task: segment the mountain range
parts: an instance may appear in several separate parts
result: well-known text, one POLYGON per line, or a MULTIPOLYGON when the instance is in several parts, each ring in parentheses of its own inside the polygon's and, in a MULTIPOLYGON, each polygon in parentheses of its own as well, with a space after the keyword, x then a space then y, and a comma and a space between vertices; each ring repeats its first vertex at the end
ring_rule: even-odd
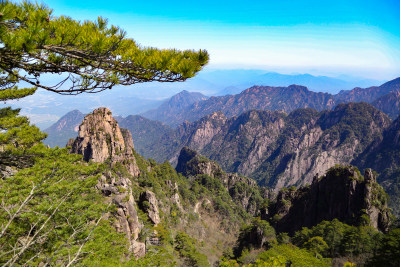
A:
MULTIPOLYGON (((93 197, 97 192, 104 202, 114 204, 115 208, 104 214, 104 220, 109 222, 109 232, 118 231, 128 242, 130 251, 139 263, 152 257, 152 253, 156 252, 155 260, 163 260, 163 263, 173 262, 181 266, 213 266, 229 248, 232 252, 226 257, 237 258, 246 254, 245 250, 269 250, 277 241, 281 245, 282 232, 289 233, 293 243, 301 247, 306 247, 298 241, 308 226, 309 235, 313 235, 312 228, 339 220, 347 225, 336 225, 335 230, 344 232, 343 237, 336 241, 340 246, 349 240, 348 235, 350 231, 357 234, 369 237, 363 239, 364 243, 370 242, 379 230, 386 232, 391 224, 391 213, 387 206, 387 196, 377 183, 375 174, 368 168, 363 177, 355 167, 334 166, 320 177, 315 176, 310 186, 280 190, 276 195, 267 188, 261 187, 253 180, 235 173, 225 172, 217 163, 186 147, 182 148, 179 153, 177 166, 175 171, 168 162, 161 164, 146 160, 136 153, 129 130, 121 128, 108 108, 99 108, 86 116, 79 128, 78 137, 69 142, 71 153, 82 154, 84 161, 103 163, 96 187, 97 191, 91 193, 93 197), (172 258, 163 256, 167 253, 175 254, 172 258), (170 232, 176 232, 172 240, 170 232)), ((321 259, 316 263, 315 255, 305 251, 300 254, 305 266, 326 266, 321 259)), ((269 112, 268 117, 278 120, 282 114, 277 112, 269 112)), ((353 105, 364 106, 369 104, 348 104, 346 109, 359 110, 353 105)), ((350 254, 346 251, 339 254, 328 254, 332 258, 350 254)), ((323 120, 323 124, 335 123, 331 119, 323 120)), ((381 112, 377 111, 374 115, 379 117, 381 112)), ((290 252, 297 249, 293 244, 290 252)), ((285 252, 286 257, 293 257, 285 252)))
MULTIPOLYGON (((110 225, 128 241, 131 253, 140 261, 152 256, 149 251, 163 251, 164 247, 172 250, 173 258, 180 266, 208 266, 217 262, 228 247, 232 251, 228 257, 245 263, 247 253, 281 248, 286 245, 292 248, 281 253, 292 262, 300 262, 298 258, 291 258, 297 247, 310 249, 307 245, 313 240, 326 240, 332 248, 323 256, 331 258, 342 267, 341 256, 361 264, 380 253, 367 248, 368 244, 381 240, 377 233, 389 231, 392 221, 391 207, 395 215, 399 214, 400 164, 399 160, 400 118, 392 121, 389 116, 369 103, 342 103, 320 111, 316 106, 304 108, 296 106, 301 102, 279 104, 294 111, 276 110, 246 110, 240 105, 246 102, 232 102, 231 117, 220 111, 214 112, 193 122, 186 121, 174 129, 160 122, 135 115, 113 118, 110 109, 98 108, 79 122, 83 114, 76 110, 65 116, 49 129, 60 134, 79 131, 78 137, 68 142, 70 152, 82 155, 84 161, 104 163, 95 188, 106 203, 114 203, 115 208, 105 215, 110 225), (347 251, 355 246, 348 245, 349 239, 360 244, 362 252, 347 251), (343 234, 334 242, 329 239, 330 228, 343 234), (145 152, 147 156, 164 163, 144 159, 137 151, 145 152), (175 171, 167 160, 177 165, 175 171), (242 109, 245 110, 238 115, 232 115, 242 109), (370 166, 382 174, 372 172, 370 166), (132 135, 137 142, 133 146, 132 135), (363 177, 357 167, 364 171, 363 177), (391 198, 390 202, 384 188, 391 198)), ((307 93, 307 88, 298 85, 280 88, 269 87, 270 91, 287 92, 282 96, 290 98, 290 91, 307 93)), ((301 258, 305 266, 324 266, 315 255, 304 251, 301 258)), ((166 111, 182 101, 178 97, 164 106, 166 111)), ((253 97, 264 90, 252 86, 253 97)), ((322 102, 326 94, 320 93, 314 97, 322 102)), ((189 100, 180 104, 183 109, 191 105, 189 100)), ((184 98, 192 94, 185 92, 179 96, 184 98)), ((312 104, 303 96, 303 103, 312 104)))
MULTIPOLYGON (((354 164, 362 169, 372 167, 383 174, 377 179, 386 185, 399 183, 393 175, 400 164, 396 162, 386 167, 378 166, 379 162, 387 164, 383 155, 391 155, 396 152, 390 144, 393 137, 388 129, 398 129, 398 120, 392 121, 386 114, 373 106, 379 103, 383 107, 390 108, 392 118, 397 115, 396 106, 389 104, 397 101, 400 79, 396 79, 380 86, 363 89, 357 88, 334 95, 313 92, 302 86, 274 87, 254 86, 237 95, 207 98, 201 94, 196 94, 185 91, 168 100, 158 109, 146 114, 159 114, 171 123, 175 117, 184 121, 175 130, 164 124, 136 115, 125 117, 116 117, 122 127, 129 129, 132 133, 137 150, 146 157, 162 162, 168 160, 176 164, 180 150, 186 146, 199 152, 220 164, 224 170, 234 172, 254 178, 259 184, 266 185, 277 190, 283 187, 304 185, 310 183, 315 175, 321 174, 336 164, 354 164), (378 152, 383 147, 395 152, 378 152), (363 101, 372 103, 352 103, 352 101, 363 101), (378 161, 374 155, 380 155, 378 161), (338 104, 334 102, 350 102, 338 104)), ((64 144, 71 137, 72 129, 76 131, 83 115, 75 111, 47 130, 50 139, 55 136, 54 131, 60 133, 57 138, 64 144), (64 133, 65 139, 59 138, 64 133)), ((384 187, 390 191, 388 186, 384 187)))
POLYGON ((349 164, 375 140, 382 137, 383 132, 392 122, 387 115, 366 103, 349 103, 339 105, 333 110, 319 112, 313 109, 298 109, 288 114, 277 111, 264 111, 254 110, 245 112, 238 116, 228 118, 221 112, 216 112, 192 123, 185 123, 177 128, 172 135, 166 134, 149 147, 147 151, 158 151, 152 155, 157 161, 169 160, 175 163, 181 148, 187 146, 218 162, 225 170, 238 173, 252 177, 262 184, 277 189, 294 185, 303 185, 311 182, 314 176, 325 171, 336 164, 349 164))
POLYGON ((356 86, 367 87, 383 83, 377 80, 371 80, 353 77, 347 77, 341 76, 336 78, 320 76, 316 76, 308 74, 281 74, 268 72, 264 70, 245 70, 237 69, 235 70, 205 70, 201 72, 195 77, 184 82, 180 83, 155 83, 137 84, 131 87, 116 87, 111 90, 107 90, 98 94, 81 94, 79 97, 75 96, 62 96, 48 92, 44 90, 39 90, 33 95, 17 101, 7 101, 6 106, 10 105, 14 108, 22 108, 23 115, 29 116, 30 120, 42 129, 46 129, 69 111, 77 109, 84 113, 89 113, 95 108, 103 106, 107 106, 113 111, 115 115, 124 116, 139 114, 158 107, 164 101, 173 95, 185 90, 192 92, 200 92, 209 96, 220 96, 228 94, 236 94, 255 84, 275 86, 288 86, 292 84, 300 84, 306 86, 311 90, 324 92, 335 93, 341 90, 349 90, 356 86))
POLYGON ((157 108, 152 110, 147 111, 141 114, 144 117, 148 118, 152 120, 158 120, 163 122, 169 125, 173 125, 177 126, 175 121, 181 121, 176 119, 176 114, 181 114, 183 111, 194 103, 204 100, 208 100, 208 97, 200 93, 196 92, 189 92, 183 89, 183 91, 173 96, 162 104, 157 108))
POLYGON ((175 96, 158 108, 142 115, 151 119, 161 121, 173 127, 177 126, 185 121, 193 122, 205 116, 217 111, 221 111, 228 117, 237 116, 246 111, 254 109, 263 110, 279 110, 288 113, 299 108, 312 108, 320 111, 333 108, 340 103, 359 102, 371 103, 378 108, 380 108, 394 119, 400 112, 399 106, 400 100, 400 94, 395 92, 400 90, 400 77, 381 85, 365 88, 357 87, 351 90, 342 90, 338 94, 334 95, 326 93, 310 91, 307 87, 296 85, 291 85, 287 87, 253 86, 236 95, 214 96, 207 99, 201 99, 194 101, 193 93, 181 93, 175 96), (176 98, 181 100, 184 95, 188 101, 181 101, 186 104, 176 104, 176 98))

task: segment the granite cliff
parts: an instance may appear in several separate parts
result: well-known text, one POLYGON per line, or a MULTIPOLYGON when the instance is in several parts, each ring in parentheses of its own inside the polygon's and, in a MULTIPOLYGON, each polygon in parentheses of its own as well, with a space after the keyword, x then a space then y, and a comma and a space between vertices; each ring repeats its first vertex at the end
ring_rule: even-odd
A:
POLYGON ((387 204, 388 199, 382 187, 377 184, 375 174, 369 169, 366 170, 364 176, 360 174, 357 168, 349 166, 346 167, 338 166, 329 169, 325 175, 321 177, 316 176, 310 185, 296 189, 293 187, 284 189, 279 192, 277 197, 262 213, 262 218, 269 221, 275 228, 279 232, 293 233, 299 230, 303 227, 312 227, 323 221, 329 221, 337 219, 350 225, 368 225, 384 232, 388 230, 390 222, 390 214, 387 204))
POLYGON ((250 178, 241 176, 236 173, 225 173, 218 164, 199 154, 195 151, 188 148, 189 147, 184 147, 180 152, 176 169, 178 173, 180 173, 189 178, 204 175, 210 176, 211 178, 218 179, 229 193, 233 200, 250 214, 257 215, 261 204, 260 197, 265 198, 269 197, 270 193, 268 189, 259 187, 256 181, 250 178))
POLYGON ((339 104, 334 110, 318 112, 312 109, 299 109, 288 114, 276 111, 248 111, 239 116, 228 119, 222 112, 217 112, 205 117, 195 123, 186 123, 179 127, 172 136, 168 134, 154 144, 161 149, 159 155, 169 159, 173 162, 177 162, 179 151, 185 146, 198 151, 205 156, 219 163, 224 170, 234 172, 254 178, 261 184, 277 189, 288 186, 309 184, 317 173, 323 173, 328 169, 336 164, 349 164, 356 158, 377 138, 381 137, 384 130, 390 125, 391 121, 386 115, 369 104, 363 103, 339 104))
POLYGON ((75 140, 71 140, 69 144, 71 153, 82 154, 85 161, 92 161, 102 163, 109 162, 111 168, 117 166, 122 166, 128 173, 119 172, 115 173, 107 171, 101 176, 96 187, 107 199, 108 203, 116 205, 116 211, 112 212, 106 216, 115 218, 114 223, 115 228, 120 232, 125 234, 130 243, 130 249, 136 257, 144 256, 146 251, 144 243, 138 241, 139 233, 142 227, 138 217, 135 200, 132 193, 132 184, 131 177, 138 176, 140 172, 134 156, 132 136, 128 130, 120 129, 117 121, 113 118, 110 110, 106 108, 98 108, 85 117, 79 128, 78 136, 75 140))

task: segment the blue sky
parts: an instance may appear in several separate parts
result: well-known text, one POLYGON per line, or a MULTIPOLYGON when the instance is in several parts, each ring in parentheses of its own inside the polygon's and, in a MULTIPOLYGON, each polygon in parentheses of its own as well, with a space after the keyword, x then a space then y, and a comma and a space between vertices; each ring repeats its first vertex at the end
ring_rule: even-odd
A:
POLYGON ((54 9, 55 15, 68 15, 76 19, 94 19, 100 15, 109 19, 110 23, 117 25, 126 30, 129 36, 143 45, 164 48, 195 49, 207 49, 212 57, 208 68, 242 68, 261 69, 286 73, 308 72, 314 74, 333 75, 347 74, 377 79, 389 79, 400 76, 400 0, 360 0, 304 1, 295 0, 251 1, 133 1, 115 0, 111 1, 95 0, 44 0, 45 4, 54 9))

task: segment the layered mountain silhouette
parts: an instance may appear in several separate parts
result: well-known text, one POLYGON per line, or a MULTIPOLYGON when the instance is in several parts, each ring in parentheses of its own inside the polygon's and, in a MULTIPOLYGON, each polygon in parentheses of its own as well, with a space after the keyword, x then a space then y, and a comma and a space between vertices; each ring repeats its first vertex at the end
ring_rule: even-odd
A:
MULTIPOLYGON (((169 105, 165 104, 157 109, 142 115, 154 120, 159 120, 171 126, 175 127, 185 121, 193 122, 205 116, 217 111, 221 111, 228 117, 237 116, 246 111, 254 109, 263 110, 275 110, 284 111, 287 113, 299 108, 312 108, 320 111, 333 108, 340 103, 359 102, 371 103, 378 108, 387 113, 393 118, 400 114, 399 103, 399 96, 395 92, 400 90, 400 77, 376 87, 362 88, 357 87, 351 90, 342 91, 335 95, 325 93, 310 91, 307 87, 296 85, 291 85, 287 87, 253 86, 236 95, 214 96, 204 100, 202 99, 194 102, 186 101, 184 105, 169 105)), ((180 93, 175 97, 171 98, 171 102, 175 103, 176 98, 181 98, 180 93)))
POLYGON ((180 123, 177 123, 182 119, 177 119, 177 114, 182 112, 194 103, 204 100, 208 100, 208 97, 200 93, 196 92, 189 92, 184 90, 179 93, 173 96, 167 101, 162 104, 157 108, 146 112, 141 115, 145 117, 154 120, 158 120, 172 126, 176 126, 180 123))

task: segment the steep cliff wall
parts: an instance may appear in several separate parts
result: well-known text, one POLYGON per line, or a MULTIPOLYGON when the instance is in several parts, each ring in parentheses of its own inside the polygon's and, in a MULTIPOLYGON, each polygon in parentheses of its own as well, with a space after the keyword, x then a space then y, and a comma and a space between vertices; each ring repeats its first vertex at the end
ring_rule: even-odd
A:
POLYGON ((106 108, 98 108, 84 118, 83 122, 79 127, 78 137, 70 144, 72 153, 81 154, 85 161, 92 161, 102 163, 108 161, 111 167, 122 166, 129 173, 128 177, 121 172, 114 173, 110 171, 105 172, 98 181, 97 188, 106 197, 108 202, 116 205, 116 211, 106 215, 109 217, 114 217, 113 224, 118 231, 125 234, 130 243, 130 249, 136 257, 141 257, 146 253, 145 244, 137 241, 142 225, 139 220, 136 208, 136 204, 132 192, 132 182, 129 175, 133 176, 139 175, 139 170, 133 152, 134 147, 131 134, 128 130, 120 129, 116 120, 113 118, 110 110, 106 108))
POLYGON ((315 177, 311 185, 303 187, 296 190, 295 188, 284 189, 279 192, 276 201, 270 204, 268 208, 262 212, 263 218, 271 222, 278 232, 285 232, 292 233, 304 227, 312 227, 325 220, 329 221, 335 218, 348 224, 355 225, 363 225, 367 224, 376 228, 382 231, 387 231, 389 226, 390 218, 389 210, 387 206, 387 196, 384 192, 381 186, 377 185, 375 174, 368 168, 363 177, 355 167, 348 166, 346 167, 337 166, 332 168, 321 178, 315 177))

